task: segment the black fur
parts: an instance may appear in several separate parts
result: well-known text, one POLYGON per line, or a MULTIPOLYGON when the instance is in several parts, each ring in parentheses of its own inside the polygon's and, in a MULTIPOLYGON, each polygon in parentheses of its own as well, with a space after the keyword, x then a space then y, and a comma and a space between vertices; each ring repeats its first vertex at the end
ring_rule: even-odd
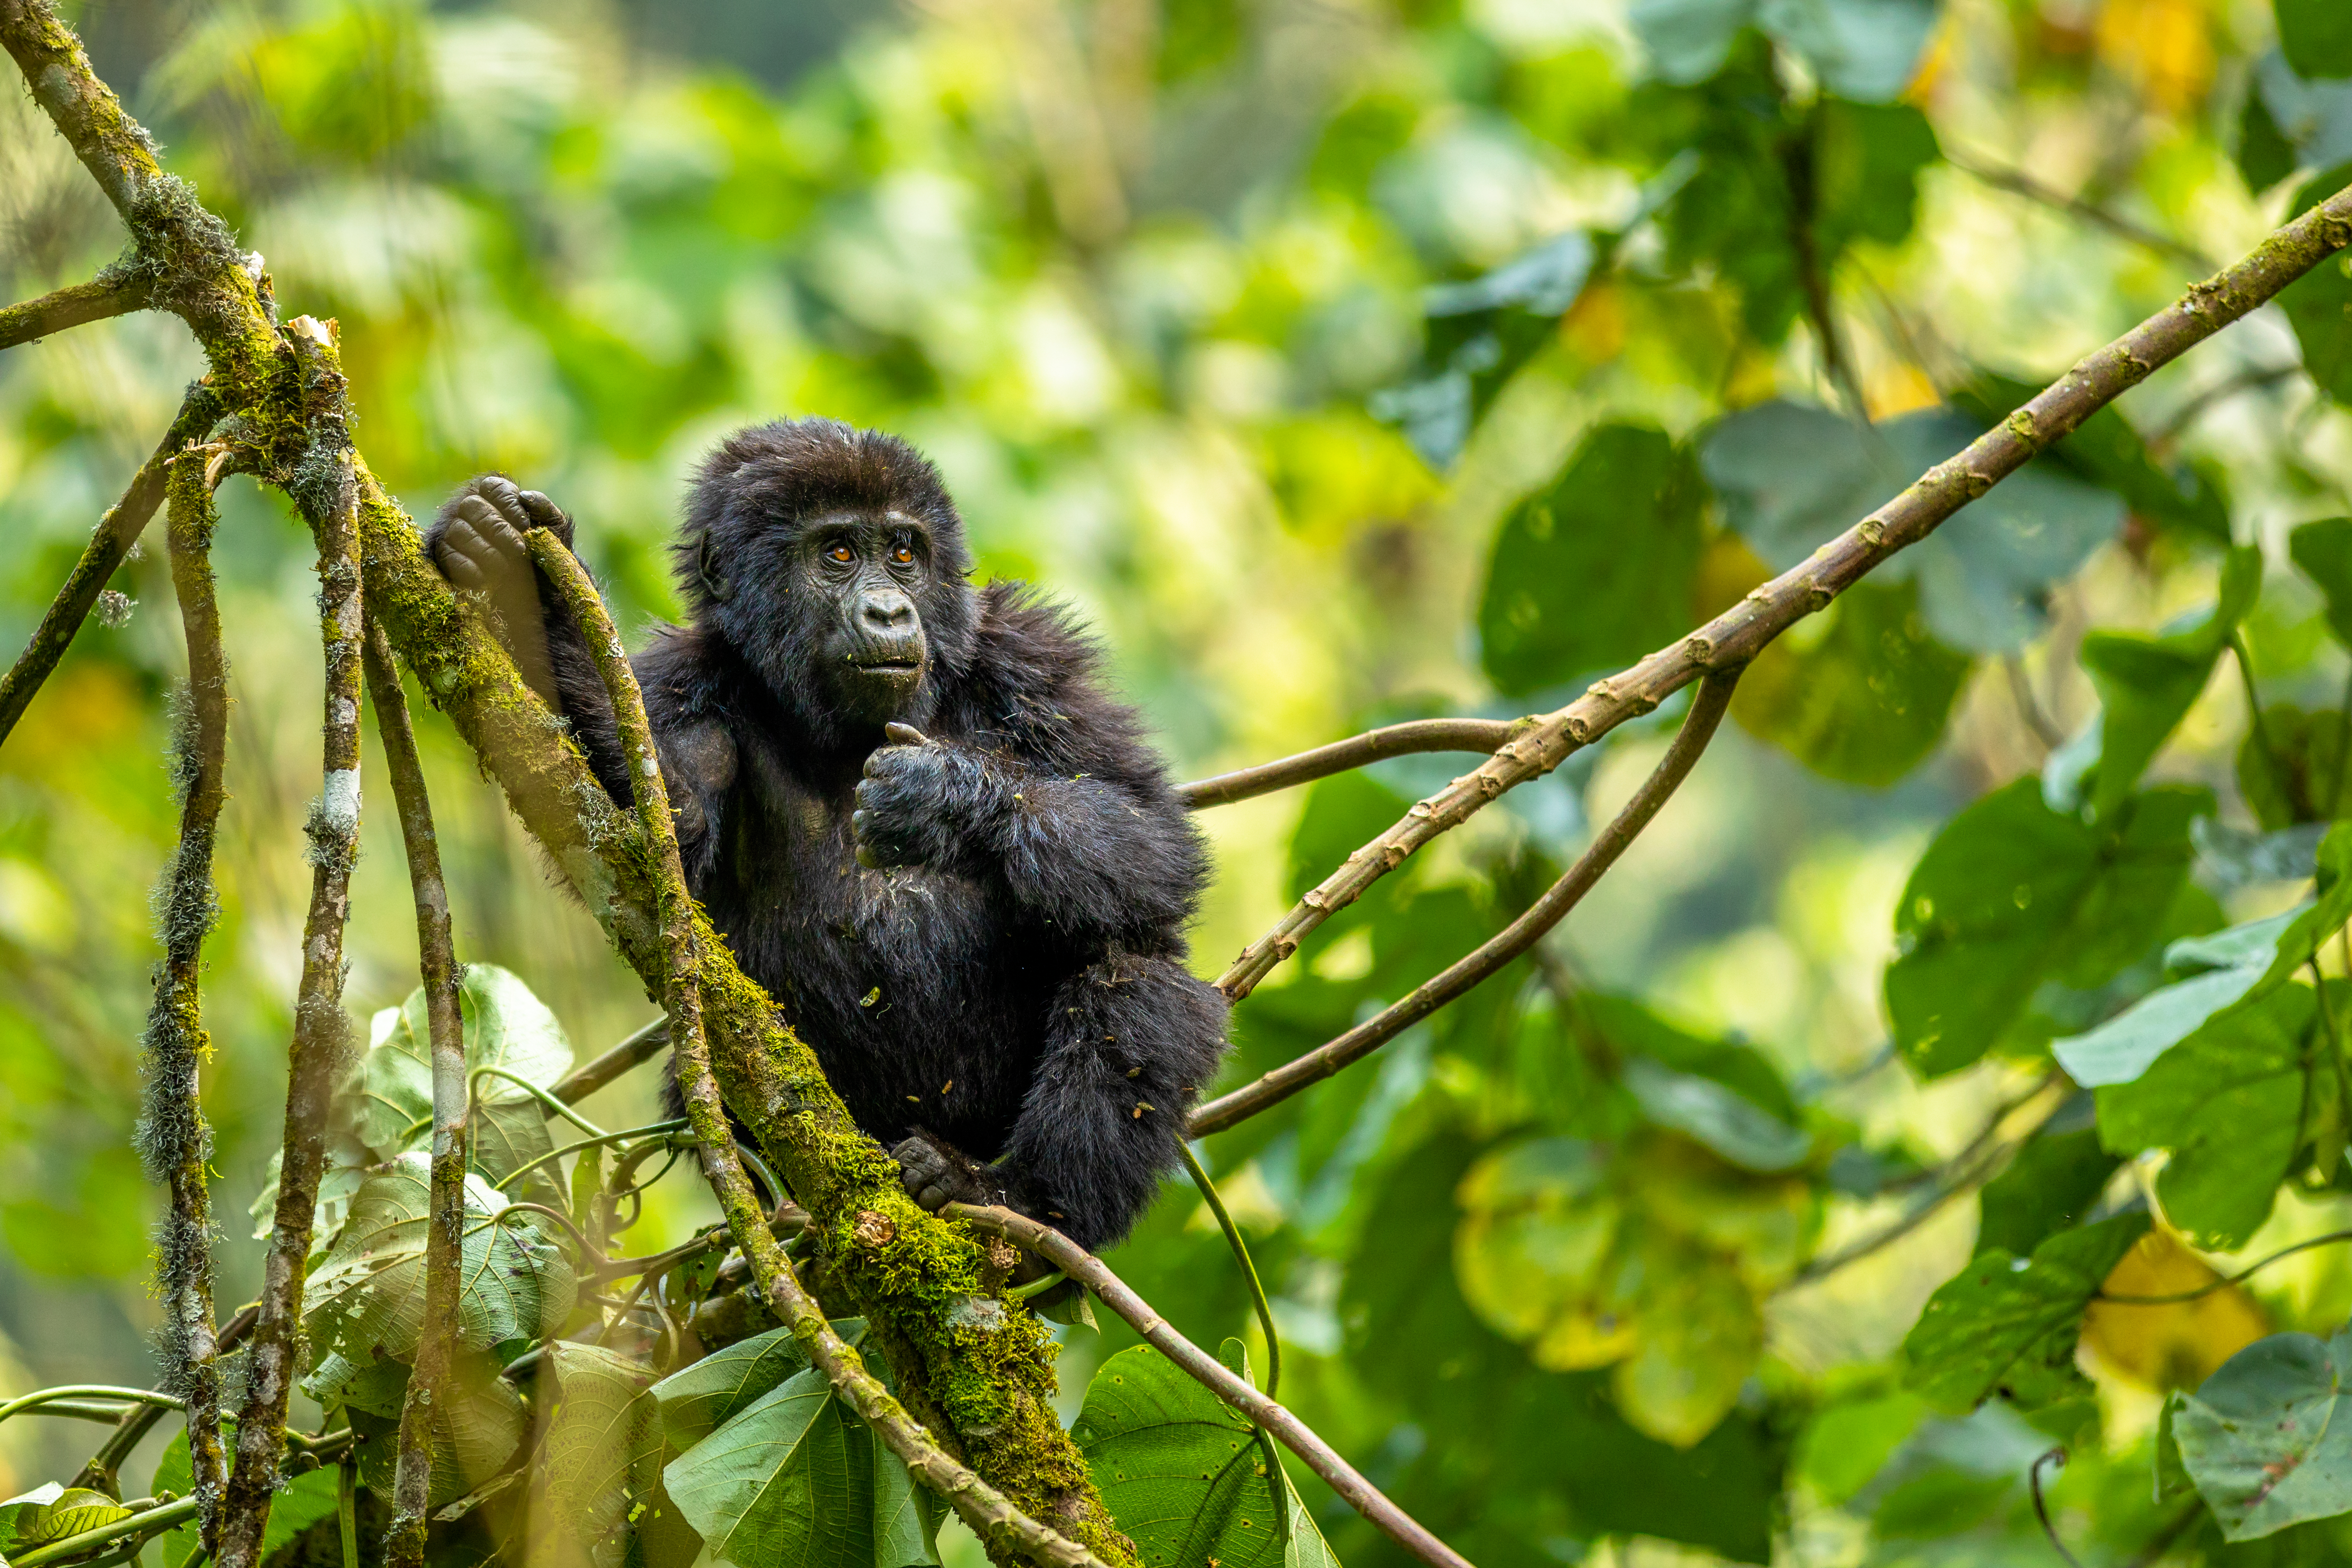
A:
MULTIPOLYGON (((1130 710, 1102 690, 1095 647, 1059 608, 1013 583, 973 589, 960 518, 931 465, 898 438, 814 418, 750 427, 725 440, 698 468, 675 552, 690 624, 661 629, 634 662, 660 747, 689 883, 747 972, 769 988, 863 1127, 898 1152, 911 1191, 933 1205, 951 1197, 1007 1201, 1095 1247, 1122 1237, 1178 1159, 1181 1126, 1223 1049, 1224 1001, 1185 970, 1183 931, 1206 879, 1204 850, 1130 710), (831 540, 858 557, 836 565, 831 540)), ((555 691, 606 788, 625 805, 631 795, 603 689, 576 631, 552 613, 545 621, 555 691)), ((490 501, 520 529, 551 507, 492 478, 454 497, 428 542, 455 581, 468 579, 446 536, 468 496, 490 501)), ((473 566, 495 579, 503 545, 476 543, 473 566)))

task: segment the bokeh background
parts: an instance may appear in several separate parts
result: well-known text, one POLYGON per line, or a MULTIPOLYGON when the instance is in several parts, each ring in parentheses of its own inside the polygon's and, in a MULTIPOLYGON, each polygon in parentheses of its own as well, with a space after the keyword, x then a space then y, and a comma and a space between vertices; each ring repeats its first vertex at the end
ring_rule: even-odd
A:
MULTIPOLYGON (((1603 420, 1646 420, 1679 437, 1772 396, 1838 403, 1814 331, 1752 309, 1761 286, 1654 215, 1690 175, 1679 101, 1618 0, 530 0, 430 5, 407 0, 92 0, 68 6, 101 70, 269 269, 285 310, 338 318, 368 461, 418 517, 465 476, 496 467, 560 499, 628 632, 677 611, 662 547, 690 462, 742 421, 822 413, 902 433, 945 469, 987 574, 1028 578, 1078 607, 1181 776, 1196 777, 1407 715, 1535 711, 1601 672, 1566 659, 1496 677, 1488 582, 1537 569, 1497 531, 1603 420), (1462 436, 1428 414, 1436 296, 1573 236, 1603 235, 1462 436)), ((2211 596, 2212 563, 2131 521, 2041 601, 2044 623, 2015 654, 1967 661, 1950 722, 1873 779, 1731 725, 1681 796, 1542 955, 1333 1086, 1208 1150, 1279 1297, 1288 1398, 1482 1564, 1786 1552, 1818 1561, 2036 1557, 2011 1428, 1956 1423, 1922 1437, 1889 1359, 1927 1293, 1968 1257, 1979 1220, 1971 1196, 1820 1283, 1794 1282, 1803 1261, 1880 1228, 2039 1067, 2002 1058, 1927 1086, 1889 1058, 1879 985, 1904 878, 1937 824, 1978 793, 2032 770, 2092 707, 2072 648, 2084 626, 2152 627, 2211 596), (1746 1050, 1797 1121, 1853 1157, 1775 1181, 1693 1166, 1601 1200, 1654 1243, 1653 1364, 1627 1377, 1547 1336, 1542 1268, 1494 1240, 1512 1185, 1508 1138, 1617 1090, 1576 1042, 1606 1004, 1700 1050, 1746 1050)), ((2273 39, 2266 0, 1943 0, 1883 96, 1933 128, 1933 155, 1878 194, 1827 278, 1857 392, 1879 418, 1932 405, 1980 370, 2051 374, 2262 237, 2286 205, 2241 171, 2245 104, 2273 39), (2018 188, 2009 170, 2167 239, 2151 246, 2018 188)), ((0 1391, 64 1381, 149 1382, 149 1229, 161 1205, 129 1147, 153 942, 147 902, 172 835, 163 701, 183 660, 159 540, 117 579, 132 608, 85 632, 0 755, 0 1391)), ((233 479, 217 550, 235 694, 219 928, 206 956, 219 1211, 241 1216, 276 1146, 307 874, 299 825, 316 785, 318 679, 308 542, 277 500, 233 479)), ((1631 791, 1664 745, 1656 721, 1630 727, 1420 858, 1243 1009, 1244 1054, 1261 1065, 1322 1037, 1494 931, 1631 791)), ((16 647, 202 363, 176 320, 138 315, 0 354, 0 647, 16 647)), ((2345 509, 2352 426, 2301 378, 2285 323, 2260 316, 2126 401, 2162 456, 2225 466, 2241 539, 2345 509)), ((422 721, 463 958, 507 965, 554 1007, 584 1060, 653 1015, 638 986, 548 876, 444 723, 422 721)), ((1204 974, 1458 762, 1439 757, 1207 814, 1220 875, 1196 933, 1204 974)), ((2272 1327, 2334 1325, 2352 1300, 2352 1270, 2320 1252, 2178 1321, 2095 1348, 2112 1452, 2144 1442, 2158 1389, 2272 1327)), ((111 213, 20 92, 0 93, 0 274, 12 299, 88 276, 121 246, 111 213)), ((1190 1189, 1172 1189, 1116 1264, 1197 1341, 1255 1332, 1224 1247, 1190 1189)), ((371 795, 346 988, 357 1028, 415 985, 415 936, 394 824, 371 795)), ((2249 633, 2264 681, 2329 706, 2343 678, 2309 592, 2280 579, 2249 633)), ((2224 671, 2158 769, 2228 796, 2243 699, 2224 671)), ((72 1469, 92 1428, 18 1421, 0 1430, 0 1492, 72 1469)), ((1756 558, 1714 525, 1682 626, 1754 581, 1756 558)), ((2069 1473, 2129 1544, 2145 1479, 2122 1458, 2069 1473)), ((647 1212, 649 1244, 702 1221, 708 1203, 681 1178, 647 1212)), ((260 1247, 227 1226, 223 1310, 252 1296, 260 1247)), ((646 1073, 586 1107, 608 1127, 651 1118, 646 1073)), ((2334 1198, 2284 1201, 2263 1243, 2326 1227, 2334 1198)), ((1072 1331, 1063 1366, 1072 1399, 1114 1334, 1072 1331)), ((2220 890, 2241 919, 2286 896, 2262 885, 2220 890)), ((1327 1507, 1344 1560, 1383 1550, 1327 1507)))

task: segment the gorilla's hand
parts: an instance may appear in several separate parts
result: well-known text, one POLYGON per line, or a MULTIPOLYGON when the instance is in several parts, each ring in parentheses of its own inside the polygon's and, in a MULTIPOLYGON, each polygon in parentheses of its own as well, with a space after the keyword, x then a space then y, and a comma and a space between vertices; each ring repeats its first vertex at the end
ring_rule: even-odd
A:
POLYGON ((1000 1202, 1003 1194, 985 1179, 985 1170, 937 1136, 918 1130, 889 1151, 901 1167, 901 1184, 919 1205, 933 1213, 950 1202, 987 1205, 1000 1202))
POLYGON ((487 475, 467 482, 446 502, 425 541, 428 555, 455 587, 482 595, 504 626, 509 648, 526 683, 554 709, 560 707, 536 572, 522 535, 533 527, 548 527, 569 549, 573 532, 572 521, 542 493, 522 490, 502 476, 487 475))
POLYGON ((856 806, 850 819, 859 863, 877 869, 916 865, 946 866, 958 860, 963 837, 957 822, 986 786, 982 763, 963 747, 929 740, 908 725, 893 723, 885 727, 890 744, 870 752, 856 793, 856 806))

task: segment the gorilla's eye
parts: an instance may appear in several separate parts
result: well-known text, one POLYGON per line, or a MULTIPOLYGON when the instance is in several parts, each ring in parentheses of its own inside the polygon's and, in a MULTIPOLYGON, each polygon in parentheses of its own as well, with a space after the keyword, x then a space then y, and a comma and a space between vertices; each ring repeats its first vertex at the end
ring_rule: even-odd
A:
POLYGON ((846 543, 837 542, 826 551, 827 559, 839 563, 845 563, 854 560, 854 552, 846 543))
POLYGON ((914 558, 914 552, 909 544, 902 541, 894 546, 891 556, 893 562, 901 565, 912 563, 914 558))

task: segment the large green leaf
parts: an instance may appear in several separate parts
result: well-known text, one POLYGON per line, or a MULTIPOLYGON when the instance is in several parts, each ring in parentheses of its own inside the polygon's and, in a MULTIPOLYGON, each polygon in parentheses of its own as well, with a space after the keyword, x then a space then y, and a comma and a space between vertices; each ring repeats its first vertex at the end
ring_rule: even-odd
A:
POLYGON ((530 1562, 565 1563, 583 1562, 596 1568, 616 1568, 628 1551, 631 1510, 653 1498, 659 1479, 662 1436, 658 1408, 648 1390, 654 1379, 650 1367, 602 1347, 558 1342, 550 1343, 542 1389, 552 1384, 552 1400, 538 1452, 535 1515, 546 1521, 532 1533, 530 1562))
POLYGON ((2143 953, 2155 940, 2192 857, 2187 830, 2192 819, 2212 809, 2204 791, 2166 786, 2130 798, 2103 825, 2049 808, 2038 782, 2028 777, 1978 800, 1947 824, 1912 872, 1895 916, 1898 957, 1885 971, 1885 995, 1897 1045, 1921 1071, 1934 1077, 1972 1064, 2012 1029, 2045 978, 2082 989, 2100 984, 2143 953))
POLYGON ((2294 563, 2320 589, 2326 600, 2327 623, 2340 643, 2352 648, 2352 517, 2340 516, 2310 521, 2290 531, 2289 552, 2294 563))
MULTIPOLYGON (((807 1352, 786 1325, 724 1347, 654 1384, 651 1393, 658 1405, 665 1436, 672 1447, 682 1452, 780 1384, 812 1365, 807 1352)), ((860 1343, 866 1325, 864 1319, 845 1319, 832 1325, 846 1344, 860 1343)))
POLYGON ((2286 984, 2248 1005, 2225 1010, 2167 1051, 2139 1079, 2097 1089, 2099 1131, 2108 1151, 2127 1155, 2159 1148, 2171 1151, 2157 1182, 2167 1216, 2200 1249, 2228 1251, 2243 1246, 2265 1221, 2310 1121, 2305 1100, 2311 1089, 2334 1096, 2332 1078, 2312 1075, 2309 1054, 2316 1011, 2313 989, 2286 984))
POLYGON ((1815 772, 1843 782, 1880 787, 1903 778, 1935 751, 1970 666, 1968 658, 1935 640, 1918 613, 1916 585, 1863 583, 1850 589, 1824 614, 1764 649, 1738 688, 1732 713, 1745 730, 1784 748, 1815 772))
MULTIPOLYGON (((1774 570, 1788 570, 1981 434, 1986 425, 1956 408, 1927 409, 1864 427, 1822 407, 1769 401, 1733 415, 1717 424, 1701 446, 1701 466, 1723 504, 1726 520, 1774 570)), ((1916 581, 1927 626, 1937 639, 1967 652, 2011 652, 2039 634, 2047 621, 2042 605, 2050 585, 2071 575, 2096 546, 2116 533, 2124 516, 2123 500, 2053 464, 2035 464, 1993 489, 1958 517, 1874 574, 1879 582, 1916 581)))
POLYGON ((1684 84, 1703 80, 1721 68, 1739 30, 1753 24, 1801 54, 1832 90, 1844 97, 1867 101, 1893 100, 1909 80, 1935 21, 1936 0, 1634 0, 1630 16, 1656 71, 1668 80, 1684 84))
MULTIPOLYGON (((420 987, 398 1008, 383 1008, 372 1019, 370 1046, 354 1066, 343 1092, 353 1097, 351 1112, 358 1137, 381 1159, 407 1149, 429 1128, 432 1107, 430 1046, 424 990, 420 987)), ((513 973, 494 964, 468 964, 459 993, 467 1068, 495 1067, 541 1088, 551 1087, 571 1069, 572 1050, 552 1012, 513 973)), ((551 1147, 543 1112, 524 1089, 507 1079, 486 1074, 476 1083, 475 1165, 494 1182, 551 1147)))
POLYGON ((2281 47, 2288 62, 2301 77, 2317 79, 2352 77, 2352 8, 2339 0, 2274 0, 2281 47))
POLYGON ((2090 1212, 2120 1161, 2101 1145, 2099 1128, 2085 1126, 2069 1131, 2045 1131, 2025 1143, 2001 1175, 1985 1186, 1980 1198, 1980 1220, 1975 1251, 1980 1253, 1998 1248, 2017 1256, 2027 1256, 2052 1234, 2074 1226, 2090 1212))
MULTIPOLYGON (((418 1342, 424 1314, 424 1267, 430 1200, 429 1158, 422 1153, 402 1154, 372 1177, 352 1201, 351 1214, 333 1247, 306 1284, 306 1328, 317 1346, 341 1351, 354 1362, 386 1356, 406 1359, 418 1342)), ((506 1341, 541 1339, 557 1331, 572 1309, 577 1287, 571 1264, 560 1247, 545 1241, 528 1221, 493 1221, 500 1199, 475 1177, 468 1177, 458 1306, 460 1344, 479 1351, 506 1341)))
POLYGON ((2177 1044, 2229 1007, 2250 1005, 2284 985, 2352 915, 2352 828, 2339 824, 2320 844, 2315 900, 2298 909, 2207 936, 2174 942, 2165 952, 2168 971, 2187 976, 2151 993, 2095 1029, 2053 1043, 2053 1054, 2077 1083, 2092 1088, 2134 1081, 2177 1044))
POLYGON ((1997 1394, 2030 1412, 2088 1393, 2090 1385, 2074 1363, 2084 1310, 2106 1277, 2149 1226, 2148 1216, 2136 1213, 2057 1234, 2037 1247, 2029 1262, 1998 1248, 1982 1252, 1935 1293, 1904 1342, 1907 1384, 1945 1412, 1962 1414, 1997 1394))
MULTIPOLYGON (((1271 1444, 1251 1424, 1151 1346, 1134 1346, 1105 1361, 1089 1385, 1083 1410, 1072 1430, 1098 1489, 1146 1568, 1336 1568, 1336 1563, 1285 1472, 1270 1461, 1271 1444)), ((1223 1354, 1227 1365, 1247 1376, 1238 1342, 1228 1340, 1223 1354)))
MULTIPOLYGON (((520 1397, 491 1358, 473 1352, 460 1352, 444 1397, 431 1414, 428 1430, 432 1449, 430 1507, 439 1509, 481 1486, 508 1464, 523 1440, 530 1418, 520 1397)), ((400 1416, 352 1408, 344 1413, 362 1440, 358 1447, 360 1479, 372 1491, 388 1499, 394 1491, 400 1416)))
POLYGON ((797 1568, 898 1568, 936 1563, 936 1505, 866 1426, 835 1398, 823 1371, 812 1366, 774 1387, 669 1463, 662 1472, 666 1491, 715 1556, 747 1568, 787 1563, 797 1568))
POLYGON ((2201 693, 2240 620, 2252 608, 2261 585, 2262 558, 2259 550, 2250 546, 2231 550, 2224 562, 2217 603, 2210 614, 2189 627, 2157 637, 2095 631, 2084 636, 2078 657, 2101 698, 2100 753, 2089 795, 2093 815, 2105 817, 2131 792, 2143 772, 2201 693))
POLYGON ((1613 424, 1592 430, 1555 482, 1515 507, 1498 532, 1477 617, 1485 668, 1499 690, 1514 695, 1530 692, 1588 672, 1628 664, 1685 632, 1692 620, 1692 577, 1698 559, 1704 489, 1689 454, 1655 428, 1613 424))
POLYGON ((2352 1408, 2347 1408, 2346 1372, 2352 1369, 2352 1329, 2324 1341, 2301 1332, 2265 1337, 2238 1352, 2173 1411, 2172 1429, 2182 1463, 2230 1542, 2255 1540, 2296 1523, 2352 1511, 2352 1408))

